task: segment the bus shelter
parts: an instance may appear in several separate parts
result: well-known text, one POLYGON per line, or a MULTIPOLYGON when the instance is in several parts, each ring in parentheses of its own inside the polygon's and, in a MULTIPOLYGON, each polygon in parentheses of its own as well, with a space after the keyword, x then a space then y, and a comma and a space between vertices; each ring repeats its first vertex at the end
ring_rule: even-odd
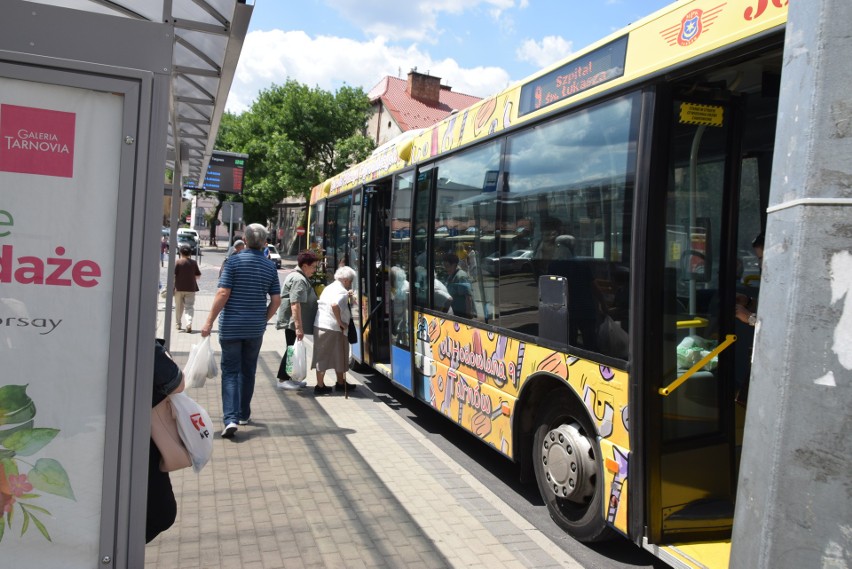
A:
POLYGON ((144 562, 144 534, 159 248, 165 170, 173 169, 174 194, 179 196, 182 178, 203 180, 253 7, 234 0, 56 0, 49 2, 6 0, 0 20, 0 371, 0 557, 30 567, 141 567, 144 562))

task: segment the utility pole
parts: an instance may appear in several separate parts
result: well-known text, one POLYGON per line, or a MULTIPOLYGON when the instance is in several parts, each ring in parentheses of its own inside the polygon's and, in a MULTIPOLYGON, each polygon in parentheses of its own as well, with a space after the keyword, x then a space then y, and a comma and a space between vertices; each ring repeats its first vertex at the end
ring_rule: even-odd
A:
POLYGON ((233 238, 234 234, 233 227, 233 219, 234 205, 232 201, 228 204, 230 207, 229 214, 229 232, 228 251, 230 252, 233 245, 233 238))
POLYGON ((852 89, 852 33, 852 3, 848 0, 791 0, 784 51, 777 131, 754 354, 732 543, 731 567, 754 569, 846 568, 852 566, 852 388, 852 89))

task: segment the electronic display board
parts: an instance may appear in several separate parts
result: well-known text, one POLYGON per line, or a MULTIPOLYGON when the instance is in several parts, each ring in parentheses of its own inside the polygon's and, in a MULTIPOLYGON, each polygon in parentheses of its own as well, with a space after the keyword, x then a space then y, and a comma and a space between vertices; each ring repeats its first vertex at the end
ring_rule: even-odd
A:
MULTIPOLYGON (((213 151, 209 163, 202 190, 210 192, 237 193, 242 193, 245 167, 248 155, 242 154, 218 151, 213 151)), ((195 190, 200 189, 191 185, 185 189, 195 190)))
POLYGON ((624 72, 627 44, 627 35, 589 53, 575 59, 547 74, 532 80, 521 87, 518 116, 522 116, 545 107, 565 98, 572 96, 622 76, 624 72))

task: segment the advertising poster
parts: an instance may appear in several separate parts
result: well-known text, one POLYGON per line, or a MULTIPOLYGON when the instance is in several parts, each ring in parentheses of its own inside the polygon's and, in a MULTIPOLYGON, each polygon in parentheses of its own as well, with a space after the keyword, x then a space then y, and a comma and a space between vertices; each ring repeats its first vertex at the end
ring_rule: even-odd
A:
POLYGON ((16 567, 93 567, 98 557, 107 407, 107 383, 121 379, 107 377, 112 303, 120 152, 122 147, 122 95, 6 78, 0 78, 0 560, 13 560, 16 567))

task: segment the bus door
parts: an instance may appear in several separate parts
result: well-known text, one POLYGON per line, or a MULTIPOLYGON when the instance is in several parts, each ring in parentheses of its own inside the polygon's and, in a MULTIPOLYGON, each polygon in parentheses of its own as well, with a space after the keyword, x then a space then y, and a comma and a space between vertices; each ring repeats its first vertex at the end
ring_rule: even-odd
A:
POLYGON ((762 239, 773 155, 782 57, 781 43, 776 40, 766 50, 674 83, 658 91, 654 163, 649 202, 645 305, 640 408, 634 408, 644 429, 637 455, 642 454, 646 537, 651 544, 669 544, 710 566, 727 566, 736 492, 754 329, 746 316, 757 311, 762 240, 759 250, 751 246, 756 237, 762 239), (743 301, 748 303, 748 312, 742 312, 743 301))
POLYGON ((350 216, 352 201, 352 195, 348 193, 328 201, 327 209, 325 217, 324 238, 323 242, 325 259, 326 280, 327 284, 333 282, 334 273, 340 265, 349 263, 348 254, 349 250, 350 216))
POLYGON ((652 220, 649 224, 655 251, 651 253, 647 288, 655 292, 648 321, 656 333, 649 335, 662 341, 647 342, 646 362, 652 372, 645 386, 648 405, 647 510, 649 539, 658 544, 726 539, 732 528, 736 489, 734 348, 735 248, 741 132, 735 118, 739 111, 728 91, 716 93, 711 87, 697 95, 689 91, 695 84, 672 87, 671 97, 663 95, 661 128, 668 140, 662 179, 654 187, 659 193, 651 197, 652 220))
POLYGON ((391 184, 389 179, 363 187, 364 197, 362 236, 365 241, 362 245, 363 259, 359 271, 362 284, 362 308, 361 335, 364 346, 364 360, 372 365, 390 363, 389 311, 388 300, 389 241, 390 237, 389 216, 391 193, 391 184))
POLYGON ((362 243, 364 236, 362 229, 362 213, 363 209, 362 194, 362 188, 353 190, 348 228, 347 250, 343 259, 347 265, 354 269, 359 276, 359 282, 352 285, 356 293, 354 298, 350 300, 350 306, 351 316, 357 331, 357 342, 351 345, 351 354, 353 359, 359 362, 364 361, 363 323, 365 318, 362 308, 366 290, 361 270, 362 260, 362 243))
POLYGON ((388 277, 387 294, 389 310, 388 328, 390 338, 392 379, 398 386, 414 394, 412 348, 413 337, 411 286, 411 246, 414 229, 412 225, 412 213, 414 181, 414 171, 407 171, 396 175, 394 179, 389 221, 390 253, 388 264, 388 277))

